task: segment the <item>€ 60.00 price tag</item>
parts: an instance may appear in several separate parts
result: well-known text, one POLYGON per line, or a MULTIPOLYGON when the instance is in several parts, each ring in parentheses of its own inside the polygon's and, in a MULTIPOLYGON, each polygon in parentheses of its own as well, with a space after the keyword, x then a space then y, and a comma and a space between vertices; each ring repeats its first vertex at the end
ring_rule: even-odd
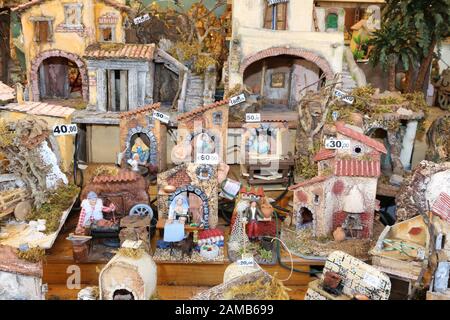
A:
POLYGON ((350 140, 343 140, 331 139, 327 139, 325 142, 325 148, 328 149, 349 149, 350 147, 350 140))
POLYGON ((254 265, 254 261, 253 257, 247 257, 236 261, 238 266, 249 267, 253 267, 254 265))
POLYGON ((201 164, 218 164, 219 162, 219 157, 217 153, 208 154, 200 153, 198 153, 196 159, 196 163, 201 164))
POLYGON ((246 122, 260 122, 261 120, 261 114, 259 113, 246 113, 245 118, 246 122))
POLYGON ((53 134, 54 136, 69 135, 73 135, 77 134, 77 125, 75 124, 69 124, 67 125, 64 124, 60 125, 55 125, 53 128, 53 134))
POLYGON ((153 118, 167 124, 168 122, 169 124, 170 117, 167 115, 158 111, 154 110, 153 113, 153 118))
POLYGON ((232 97, 229 100, 229 106, 233 106, 246 101, 245 95, 244 94, 240 94, 240 95, 232 97))

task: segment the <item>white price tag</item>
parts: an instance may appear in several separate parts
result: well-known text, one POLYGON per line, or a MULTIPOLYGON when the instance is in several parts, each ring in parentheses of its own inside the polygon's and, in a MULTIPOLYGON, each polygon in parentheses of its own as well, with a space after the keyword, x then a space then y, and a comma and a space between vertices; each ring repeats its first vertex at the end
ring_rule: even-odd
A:
POLYGON ((379 287, 381 283, 381 279, 375 276, 368 273, 365 273, 363 280, 365 283, 375 288, 379 287))
POLYGON ((196 163, 201 164, 210 164, 214 165, 219 163, 219 155, 216 153, 206 154, 202 153, 198 153, 196 159, 196 163))
POLYGON ((53 135, 56 136, 69 135, 73 135, 77 134, 77 125, 75 124, 69 124, 67 125, 64 124, 60 125, 55 125, 53 128, 53 135))
POLYGON ((343 149, 345 150, 350 149, 350 140, 343 140, 331 139, 327 139, 325 142, 325 148, 328 149, 343 149))
POLYGON ((246 113, 245 118, 246 122, 261 122, 261 114, 259 113, 246 113))
POLYGON ((254 265, 254 261, 253 257, 247 257, 236 261, 238 266, 249 267, 253 267, 254 265))
POLYGON ((229 106, 233 106, 241 103, 246 101, 245 95, 243 93, 237 96, 231 97, 229 100, 229 106))
POLYGON ((353 104, 354 101, 354 97, 352 96, 350 96, 346 93, 340 90, 336 89, 334 91, 334 95, 339 98, 343 101, 349 104, 353 104))
POLYGON ((160 121, 164 123, 169 123, 170 119, 171 118, 167 115, 158 111, 154 110, 153 113, 153 118, 160 121))
POLYGON ((133 21, 135 25, 142 23, 146 21, 150 20, 150 16, 149 14, 145 14, 145 15, 134 18, 133 21))

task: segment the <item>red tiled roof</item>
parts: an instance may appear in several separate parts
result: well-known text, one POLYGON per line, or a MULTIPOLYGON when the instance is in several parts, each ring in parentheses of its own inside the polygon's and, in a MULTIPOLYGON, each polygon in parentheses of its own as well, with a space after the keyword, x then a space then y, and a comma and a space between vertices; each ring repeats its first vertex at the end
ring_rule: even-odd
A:
POLYGON ((122 58, 129 59, 152 60, 154 57, 155 48, 155 44, 127 44, 115 43, 110 46, 109 45, 93 44, 86 48, 84 57, 89 59, 103 59, 107 58, 112 59, 120 59, 122 58))
MULTIPOLYGON (((15 7, 11 8, 11 11, 22 11, 27 9, 35 5, 37 5, 46 1, 47 0, 31 0, 33 1, 26 2, 15 7)), ((128 11, 128 12, 132 11, 132 8, 128 6, 118 2, 111 0, 99 0, 106 4, 111 6, 119 10, 128 11)))
POLYGON ((337 176, 349 176, 372 177, 377 177, 381 175, 381 170, 380 161, 376 160, 368 160, 346 159, 339 159, 336 161, 334 173, 337 176))
POLYGON ((129 182, 136 181, 138 177, 138 175, 134 172, 127 170, 122 170, 124 171, 120 171, 117 175, 106 176, 97 176, 93 178, 93 182, 95 183, 99 183, 124 182, 129 182))
POLYGON ((6 101, 13 100, 15 97, 15 90, 7 85, 0 81, 0 101, 6 101))
POLYGON ((150 111, 154 110, 159 109, 160 105, 160 103, 154 103, 156 104, 152 104, 142 107, 126 112, 122 112, 120 115, 121 118, 128 117, 141 113, 150 111))
POLYGON ((315 155, 313 159, 315 161, 319 161, 327 159, 334 157, 336 153, 335 150, 331 149, 320 149, 315 155))
POLYGON ((342 122, 336 122, 336 131, 346 136, 359 141, 376 150, 385 154, 387 153, 385 146, 381 143, 361 133, 351 129, 345 126, 346 125, 342 122))
POLYGON ((224 99, 226 100, 219 101, 212 104, 199 107, 189 112, 184 113, 178 116, 177 119, 179 121, 185 120, 197 115, 199 115, 211 109, 213 109, 216 107, 228 104, 228 99, 224 99))
POLYGON ((317 176, 307 180, 306 180, 291 186, 289 188, 290 191, 297 189, 297 188, 306 186, 321 182, 322 182, 329 178, 329 176, 317 176))
POLYGON ((35 102, 27 101, 21 104, 15 103, 11 103, 0 107, 0 110, 6 110, 26 113, 28 114, 46 116, 66 118, 76 111, 73 108, 50 104, 42 102, 35 102))
POLYGON ((443 191, 435 201, 432 207, 432 212, 439 216, 440 217, 444 220, 448 222, 450 222, 450 195, 449 195, 445 193, 443 191))

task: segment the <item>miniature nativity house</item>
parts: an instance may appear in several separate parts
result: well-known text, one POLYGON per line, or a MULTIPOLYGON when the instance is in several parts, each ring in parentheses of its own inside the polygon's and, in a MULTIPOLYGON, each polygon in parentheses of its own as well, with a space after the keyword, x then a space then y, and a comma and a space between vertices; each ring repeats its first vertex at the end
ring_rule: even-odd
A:
POLYGON ((323 32, 314 28, 313 17, 314 0, 305 1, 235 0, 232 5, 233 15, 232 35, 228 65, 228 90, 244 86, 252 93, 260 96, 263 101, 263 107, 269 107, 276 110, 292 108, 296 106, 302 95, 300 89, 306 86, 311 90, 318 89, 321 84, 319 80, 322 74, 326 80, 331 80, 337 72, 342 70, 344 43, 343 32, 323 32))
POLYGON ((347 237, 356 238, 370 238, 372 234, 378 177, 381 173, 380 166, 380 155, 387 153, 384 145, 379 142, 364 135, 359 128, 346 125, 341 122, 336 122, 336 129, 337 139, 346 139, 350 141, 348 149, 339 149, 335 150, 323 149, 318 152, 314 158, 318 163, 318 176, 294 185, 289 188, 294 194, 294 217, 298 229, 312 227, 315 237, 328 236, 338 227, 343 227, 347 237))
POLYGON ((114 256, 102 270, 99 276, 99 288, 100 300, 148 300, 155 295, 156 291, 157 277, 157 267, 151 256, 142 250, 140 250, 136 257, 128 256, 120 252, 114 256))
POLYGON ((202 165, 191 163, 185 163, 159 174, 157 178, 157 183, 159 187, 158 196, 158 212, 159 220, 168 219, 177 219, 178 215, 177 208, 180 207, 184 213, 187 213, 188 217, 186 222, 190 224, 193 223, 199 226, 203 225, 203 229, 214 228, 218 222, 218 194, 217 167, 212 165, 202 165))
POLYGON ((219 158, 219 162, 224 162, 226 158, 228 119, 229 106, 227 100, 223 100, 212 104, 199 107, 189 112, 183 113, 178 116, 177 144, 172 153, 172 160, 177 163, 189 161, 196 162, 197 154, 217 154, 219 158))
POLYGON ((166 151, 165 147, 166 137, 166 127, 153 118, 153 111, 158 110, 161 105, 159 103, 140 108, 130 111, 121 113, 120 118, 120 149, 123 153, 121 166, 126 167, 131 159, 131 162, 137 155, 139 164, 150 169, 151 171, 164 170, 166 166, 166 151))
POLYGON ((19 258, 16 249, 12 248, 12 247, 0 245, 0 300, 45 300, 45 296, 46 290, 42 283, 43 269, 42 262, 30 262, 19 258))

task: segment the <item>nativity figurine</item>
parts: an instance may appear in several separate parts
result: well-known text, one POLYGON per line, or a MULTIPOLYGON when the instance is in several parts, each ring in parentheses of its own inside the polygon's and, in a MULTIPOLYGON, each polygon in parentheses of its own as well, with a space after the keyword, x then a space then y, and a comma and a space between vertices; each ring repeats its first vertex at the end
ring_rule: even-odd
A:
POLYGON ((103 216, 103 212, 111 212, 115 211, 115 206, 112 202, 109 206, 103 206, 103 201, 99 198, 95 192, 92 191, 88 193, 87 198, 82 201, 80 214, 78 222, 75 233, 78 234, 87 234, 87 229, 92 227, 94 225, 101 227, 110 227, 114 225, 115 221, 106 220, 103 216))

